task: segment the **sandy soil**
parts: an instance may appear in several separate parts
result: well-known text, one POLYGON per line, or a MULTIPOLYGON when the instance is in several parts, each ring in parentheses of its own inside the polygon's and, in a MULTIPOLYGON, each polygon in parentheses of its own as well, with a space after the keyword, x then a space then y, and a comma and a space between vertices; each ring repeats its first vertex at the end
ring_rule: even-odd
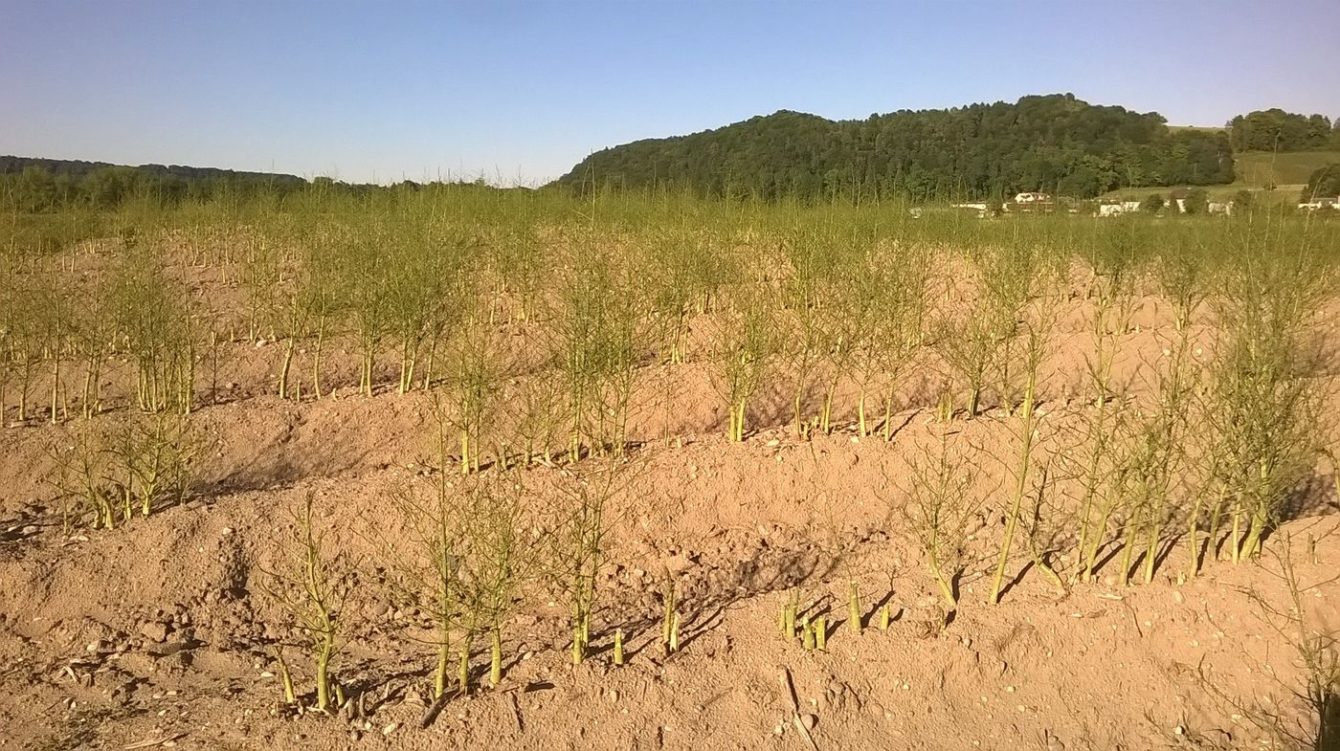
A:
MULTIPOLYGON (((1276 559, 1287 550, 1304 584, 1310 616, 1335 625, 1340 615, 1340 539, 1330 467, 1322 464, 1306 512, 1272 536, 1260 563, 1209 562, 1201 576, 1183 583, 1189 549, 1175 544, 1151 584, 1122 587, 1110 561, 1097 581, 1060 595, 1018 555, 1001 605, 984 604, 1001 515, 982 513, 961 584, 963 604, 949 623, 917 547, 897 512, 909 460, 932 438, 929 370, 910 374, 894 441, 856 437, 847 409, 836 433, 801 443, 784 424, 789 391, 779 386, 760 397, 744 444, 724 441, 724 411, 703 365, 649 366, 632 431, 640 441, 613 501, 612 537, 594 628, 595 655, 576 668, 569 663, 564 608, 536 586, 504 634, 505 674, 498 689, 482 688, 428 712, 433 655, 422 618, 391 603, 382 584, 390 497, 434 478, 427 446, 433 424, 431 400, 422 393, 355 396, 353 355, 331 354, 337 392, 330 398, 296 404, 268 394, 280 358, 278 345, 227 345, 196 419, 206 446, 191 499, 113 531, 63 530, 46 477, 52 465, 48 450, 72 425, 10 424, 0 431, 0 748, 289 748, 1060 749, 1257 748, 1270 736, 1253 721, 1274 713, 1287 728, 1304 721, 1299 660, 1262 601, 1285 610, 1289 598, 1276 559), (270 642, 290 635, 283 613, 264 593, 264 572, 278 566, 291 514, 313 492, 330 546, 347 554, 355 591, 341 614, 346 632, 336 669, 355 700, 336 716, 298 715, 282 704, 270 642), (809 653, 777 632, 780 608, 794 587, 810 612, 831 614, 827 651, 809 653), (682 594, 683 648, 667 658, 655 643, 664 570, 672 570, 682 594), (857 581, 868 626, 859 634, 845 620, 848 581, 857 581), (628 633, 628 664, 615 668, 607 650, 614 627, 628 633), (673 403, 656 402, 664 377, 677 384, 673 403), (886 603, 895 617, 885 631, 873 615, 886 603)), ((1045 424, 1063 427, 1082 409, 1086 308, 1077 300, 1059 318, 1056 352, 1044 369, 1045 424)), ((959 425, 965 439, 981 447, 981 491, 997 502, 1011 440, 1010 422, 992 412, 959 425)), ((1166 311, 1148 299, 1137 315, 1122 361, 1127 373, 1159 346, 1166 311)), ((535 505, 552 502, 569 469, 541 466, 520 470, 535 505)), ((311 671, 289 651, 301 690, 311 671)))

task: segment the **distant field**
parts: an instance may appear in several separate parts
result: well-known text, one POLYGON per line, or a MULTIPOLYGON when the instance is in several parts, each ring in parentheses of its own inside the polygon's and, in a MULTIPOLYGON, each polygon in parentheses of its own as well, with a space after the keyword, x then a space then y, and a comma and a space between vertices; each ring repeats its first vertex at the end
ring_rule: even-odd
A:
MULTIPOLYGON (((1309 151, 1305 152, 1248 152, 1235 155, 1235 170, 1238 178, 1231 184, 1203 186, 1212 200, 1228 200, 1237 192, 1244 189, 1263 193, 1267 185, 1273 184, 1275 189, 1265 194, 1270 203, 1296 201, 1312 172, 1316 169, 1332 163, 1340 163, 1340 151, 1309 151)), ((1126 187, 1107 193, 1101 198, 1141 198, 1152 193, 1166 194, 1172 190, 1197 186, 1126 187)))
POLYGON ((1304 185, 1314 170, 1331 163, 1340 163, 1340 151, 1315 151, 1278 153, 1264 152, 1248 152, 1235 155, 1235 167, 1239 182, 1252 186, 1263 187, 1273 182, 1276 186, 1289 185, 1304 185))
POLYGON ((1211 132, 1223 131, 1227 129, 1223 126, 1181 126, 1171 125, 1167 127, 1172 131, 1188 131, 1211 132))
POLYGON ((1278 184, 1274 191, 1265 191, 1263 184, 1252 184, 1239 180, 1226 185, 1192 186, 1188 185, 1178 186, 1132 187, 1118 189, 1102 195, 1100 199, 1140 200, 1151 194, 1159 194, 1166 197, 1169 192, 1180 189, 1203 188, 1211 201, 1228 201, 1239 191, 1248 190, 1258 194, 1257 200, 1272 204, 1296 202, 1305 184, 1278 184))

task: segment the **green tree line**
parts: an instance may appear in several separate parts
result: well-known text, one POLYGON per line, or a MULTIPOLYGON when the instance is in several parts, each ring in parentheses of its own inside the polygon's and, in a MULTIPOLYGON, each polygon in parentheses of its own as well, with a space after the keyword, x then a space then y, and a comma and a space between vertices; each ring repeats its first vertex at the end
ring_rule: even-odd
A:
POLYGON ((1340 149, 1340 120, 1333 124, 1326 116, 1319 114, 1305 115, 1286 112, 1276 107, 1237 116, 1228 122, 1230 142, 1235 151, 1292 151, 1340 149))
POLYGON ((1170 129, 1160 114, 1134 112, 1118 106, 1095 106, 1067 94, 1025 97, 1014 103, 975 104, 959 108, 874 114, 863 120, 832 121, 814 115, 785 111, 686 136, 643 140, 595 152, 556 182, 572 187, 677 185, 708 195, 819 198, 842 196, 873 199, 903 196, 915 201, 957 198, 1005 198, 1017 192, 1039 190, 1088 198, 1119 187, 1222 184, 1234 180, 1232 149, 1226 132, 1170 129))
POLYGON ((309 185, 305 179, 292 175, 259 173, 183 166, 145 165, 137 167, 120 166, 97 162, 0 156, 0 197, 7 208, 27 212, 41 212, 80 206, 99 209, 115 208, 130 199, 149 199, 165 206, 174 206, 186 201, 203 201, 227 194, 249 197, 264 192, 288 193, 309 185))

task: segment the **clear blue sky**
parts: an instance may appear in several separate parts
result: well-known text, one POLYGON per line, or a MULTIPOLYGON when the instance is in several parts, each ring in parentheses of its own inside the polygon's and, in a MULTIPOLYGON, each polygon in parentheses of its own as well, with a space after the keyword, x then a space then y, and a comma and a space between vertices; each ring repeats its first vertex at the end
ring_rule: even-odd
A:
POLYGON ((558 176, 591 151, 634 139, 691 132, 786 108, 845 119, 906 108, 942 107, 1067 91, 1092 102, 1161 112, 1174 124, 1219 125, 1234 114, 1269 107, 1340 117, 1340 0, 1019 0, 860 3, 712 0, 593 2, 361 2, 301 0, 0 0, 0 153, 132 163, 175 163, 385 181, 485 174, 492 180, 538 182, 558 176))

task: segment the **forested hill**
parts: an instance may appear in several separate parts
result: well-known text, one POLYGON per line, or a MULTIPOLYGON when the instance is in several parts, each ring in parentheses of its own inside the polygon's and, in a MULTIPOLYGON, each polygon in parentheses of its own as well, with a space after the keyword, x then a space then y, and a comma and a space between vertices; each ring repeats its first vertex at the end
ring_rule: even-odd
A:
POLYGON ((153 164, 130 167, 98 162, 7 156, 0 156, 0 204, 28 212, 48 211, 68 206, 81 206, 110 209, 131 198, 149 199, 164 205, 173 205, 187 199, 203 200, 224 192, 237 196, 266 192, 279 193, 295 190, 307 185, 307 180, 293 175, 234 171, 225 169, 153 164))
POLYGON ((53 159, 0 155, 0 175, 19 173, 30 167, 40 168, 54 176, 65 175, 82 178, 96 171, 108 169, 134 170, 154 177, 171 177, 186 180, 203 180, 230 179, 244 181, 267 181, 286 184, 298 184, 306 182, 303 178, 288 174, 248 172, 206 167, 150 164, 128 167, 101 162, 53 159))
POLYGON ((885 197, 903 195, 915 200, 1006 197, 1020 191, 1043 191, 1088 198, 1119 187, 1230 183, 1234 178, 1231 146, 1226 132, 1169 128, 1161 114, 1134 112, 1118 106, 1095 106, 1066 94, 1025 97, 1014 103, 979 104, 944 110, 900 111, 859 120, 833 121, 787 110, 691 135, 638 141, 593 153, 556 182, 573 187, 675 185, 711 195, 752 195, 767 199, 789 196, 812 198, 841 194, 885 197))

